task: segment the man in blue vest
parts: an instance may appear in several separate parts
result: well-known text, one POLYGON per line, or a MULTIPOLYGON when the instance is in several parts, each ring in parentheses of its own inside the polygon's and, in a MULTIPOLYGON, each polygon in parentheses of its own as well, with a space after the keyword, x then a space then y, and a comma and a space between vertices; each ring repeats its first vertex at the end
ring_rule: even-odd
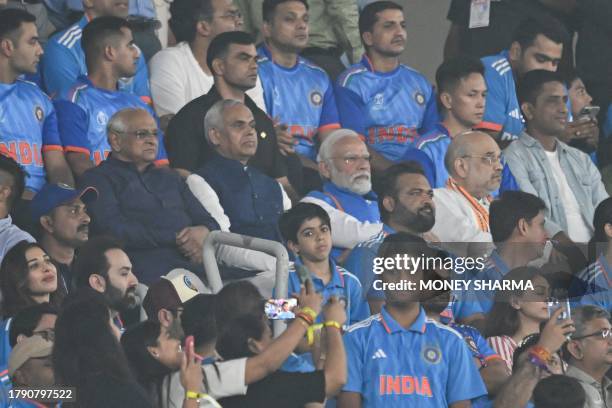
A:
POLYGON ((370 160, 371 156, 366 145, 355 131, 345 129, 340 129, 330 133, 321 145, 317 159, 319 172, 324 182, 322 191, 311 191, 302 201, 317 204, 326 210, 330 216, 332 227, 332 240, 334 247, 331 255, 337 261, 342 261, 347 252, 357 244, 379 233, 382 229, 376 195, 372 190, 370 160))

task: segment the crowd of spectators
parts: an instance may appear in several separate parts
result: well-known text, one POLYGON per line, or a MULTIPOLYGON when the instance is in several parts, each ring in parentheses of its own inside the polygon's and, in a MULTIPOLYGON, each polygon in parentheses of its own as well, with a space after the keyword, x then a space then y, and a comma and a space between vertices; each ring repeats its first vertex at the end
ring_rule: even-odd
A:
POLYGON ((153 408, 236 407, 404 407, 589 408, 612 407, 612 102, 612 4, 607 0, 452 0, 447 17, 451 24, 439 65, 434 81, 400 61, 410 37, 403 6, 393 1, 333 0, 0 0, 0 408, 100 407, 153 408), (288 250, 288 266, 265 253, 217 242, 211 255, 204 249, 213 231, 238 234, 247 245, 255 237, 288 250), (282 305, 282 313, 266 314, 267 303, 282 305), (219 290, 209 278, 217 272, 224 286, 219 290), (56 388, 47 399, 32 391, 56 388))

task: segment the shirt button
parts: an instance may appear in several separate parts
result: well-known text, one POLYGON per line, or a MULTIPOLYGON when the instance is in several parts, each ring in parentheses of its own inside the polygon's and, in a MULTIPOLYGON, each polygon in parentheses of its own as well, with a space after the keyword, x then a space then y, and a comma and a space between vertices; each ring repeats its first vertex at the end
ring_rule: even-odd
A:
POLYGON ((253 197, 254 199, 258 199, 258 195, 255 193, 254 192, 253 197))
POLYGON ((260 135, 261 138, 264 139, 268 136, 267 135, 266 132, 261 132, 260 135))
POLYGON ((262 221, 263 221, 264 217, 263 216, 259 216, 259 220, 262 221))

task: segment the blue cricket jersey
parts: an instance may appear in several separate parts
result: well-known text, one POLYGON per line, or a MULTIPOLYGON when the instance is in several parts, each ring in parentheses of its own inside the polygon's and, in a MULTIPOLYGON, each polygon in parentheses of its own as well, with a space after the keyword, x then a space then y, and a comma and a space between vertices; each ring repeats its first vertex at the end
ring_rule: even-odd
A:
POLYGON ((508 51, 504 50, 500 54, 492 56, 488 56, 481 59, 485 69, 485 78, 488 90, 486 98, 484 119, 482 123, 476 127, 498 132, 501 131, 501 140, 512 140, 517 139, 523 130, 524 126, 524 122, 517 96, 515 80, 508 56, 508 51))
POLYGON ((374 289, 373 284, 375 280, 380 279, 380 276, 373 273, 374 259, 377 255, 379 249, 386 236, 397 232, 385 223, 381 232, 368 240, 361 243, 354 247, 344 262, 344 266, 348 269, 354 272, 357 277, 360 281, 364 290, 362 295, 368 299, 375 299, 384 300, 385 296, 383 291, 374 289))
MULTIPOLYGON (((377 195, 372 191, 364 195, 360 195, 340 187, 328 181, 323 184, 323 191, 312 191, 307 194, 308 197, 313 197, 323 201, 335 208, 352 216, 361 222, 381 223, 377 195)), ((333 259, 337 259, 345 249, 334 247, 331 254, 333 259)))
POLYGON ((578 305, 594 305, 610 312, 612 311, 612 295, 610 281, 611 283, 611 269, 603 253, 595 262, 579 273, 577 279, 581 282, 582 290, 581 296, 577 301, 578 305))
MULTIPOLYGON (((107 137, 107 123, 116 112, 126 108, 141 108, 147 110, 155 119, 156 116, 150 107, 143 102, 138 96, 122 91, 110 91, 95 87, 87 77, 80 75, 75 86, 67 92, 60 95, 55 104, 57 111, 61 138, 65 151, 83 153, 87 154, 95 165, 106 159, 111 150, 107 137)), ((156 164, 167 164, 168 161, 163 142, 163 137, 160 132, 159 141, 159 150, 156 164)))
POLYGON ((12 158, 23 167, 28 176, 25 181, 26 188, 34 192, 38 192, 46 182, 46 174, 43 161, 43 152, 55 150, 60 151, 62 150, 58 129, 57 116, 51 100, 33 83, 21 80, 17 80, 14 84, 8 84, 0 83, 0 153, 12 158))
POLYGON ((455 402, 474 399, 487 393, 485 386, 474 363, 470 352, 462 336, 451 328, 427 318, 422 308, 412 327, 405 329, 400 326, 383 307, 382 312, 350 327, 344 337, 347 356, 348 380, 342 391, 361 394, 363 408, 382 407, 386 408, 401 407, 445 407, 455 402))
MULTIPOLYGON (((369 306, 362 295, 362 286, 358 278, 346 269, 337 265, 334 261, 330 259, 330 266, 332 273, 332 277, 328 283, 324 284, 322 280, 313 274, 311 274, 312 282, 316 292, 321 293, 323 297, 323 304, 326 304, 331 296, 335 296, 345 302, 345 308, 347 316, 347 326, 358 322, 370 316, 369 306)), ((289 269, 289 278, 288 285, 290 293, 300 293, 300 280, 295 268, 295 264, 291 263, 289 269)), ((317 319, 318 324, 323 322, 323 316, 321 313, 317 319)), ((301 263, 297 257, 295 263, 301 263)))
POLYGON ((336 96, 342 127, 351 129, 364 136, 369 146, 391 161, 400 161, 417 137, 431 129, 439 120, 435 96, 432 86, 422 74, 402 64, 392 71, 387 73, 376 72, 365 54, 360 63, 353 65, 340 76, 336 88, 336 96))
POLYGON ((608 137, 612 136, 612 104, 610 104, 606 115, 606 119, 603 130, 604 130, 604 137, 608 138, 608 137))
POLYGON ((449 175, 444 163, 445 156, 452 139, 447 128, 442 123, 438 123, 433 129, 425 134, 416 141, 416 148, 424 152, 430 158, 434 165, 435 171, 435 185, 432 185, 432 188, 444 188, 449 175))
POLYGON ((289 126, 289 133, 296 137, 298 141, 295 152, 316 162, 317 149, 314 136, 319 132, 340 127, 337 107, 332 84, 326 72, 322 69, 299 56, 295 66, 291 68, 286 68, 275 63, 267 46, 260 46, 258 50, 259 59, 258 66, 258 71, 262 84, 267 112, 272 118, 278 118, 280 122, 289 126))
MULTIPOLYGON (((42 59, 41 66, 43 81, 47 93, 53 96, 68 89, 73 86, 79 76, 88 74, 84 53, 81 44, 82 31, 89 21, 86 13, 80 20, 68 28, 51 37, 47 43, 42 59)), ((148 69, 142 51, 140 54, 136 75, 132 78, 119 80, 119 89, 135 94, 142 98, 147 104, 151 104, 151 94, 149 86, 148 69)))

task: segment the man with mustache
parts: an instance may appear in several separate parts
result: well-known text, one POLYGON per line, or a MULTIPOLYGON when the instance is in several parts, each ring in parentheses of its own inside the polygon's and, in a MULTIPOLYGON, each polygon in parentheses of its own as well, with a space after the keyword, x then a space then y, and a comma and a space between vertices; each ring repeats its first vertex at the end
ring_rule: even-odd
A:
POLYGON ((90 218, 87 212, 87 205, 98 199, 98 191, 90 187, 78 190, 62 184, 46 184, 41 191, 37 194, 32 202, 31 210, 34 223, 40 226, 40 243, 55 264, 63 280, 65 287, 69 292, 72 288, 72 266, 77 250, 88 241, 90 218))
POLYGON ((322 191, 311 191, 302 201, 317 204, 328 212, 331 220, 332 240, 334 247, 332 251, 332 258, 340 263, 355 245, 372 237, 380 232, 382 228, 376 195, 372 190, 370 161, 371 157, 366 145, 354 131, 347 129, 339 129, 331 133, 321 145, 317 159, 320 177, 324 180, 322 191))
POLYGON ((572 310, 572 316, 576 329, 571 338, 563 347, 564 356, 569 365, 566 375, 578 379, 586 394, 587 400, 585 407, 590 408, 605 406, 612 406, 612 381, 605 375, 612 365, 612 327, 610 323, 610 315, 604 310, 595 306, 588 305, 572 310))
POLYGON ((374 237, 357 245, 351 252, 343 265, 360 279, 372 313, 378 313, 384 302, 384 292, 371 287, 375 277, 372 271, 374 259, 382 242, 387 235, 397 232, 404 232, 423 237, 427 240, 436 240, 429 232, 435 223, 435 205, 433 199, 433 191, 420 165, 415 162, 407 162, 394 165, 386 170, 380 184, 378 199, 378 206, 384 226, 381 232, 374 237))
POLYGON ((489 205, 492 199, 490 194, 499 188, 503 166, 501 160, 501 151, 493 138, 483 132, 475 131, 469 131, 456 136, 450 145, 445 157, 445 165, 449 175, 445 187, 434 189, 434 201, 436 205, 437 213, 435 224, 432 231, 439 237, 443 247, 453 254, 460 256, 472 255, 477 256, 490 251, 492 239, 489 227, 489 205))
POLYGON ((567 105, 568 93, 563 81, 556 73, 543 70, 535 70, 527 73, 521 82, 518 91, 519 99, 526 122, 526 129, 518 140, 505 149, 504 156, 522 191, 534 194, 541 198, 547 206, 545 227, 549 235, 555 240, 566 243, 574 242, 585 243, 591 239, 593 233, 592 222, 596 206, 608 196, 601 179, 601 174, 587 154, 562 142, 560 138, 566 128, 568 111, 567 105))
MULTIPOLYGON (((434 92, 432 86, 424 76, 415 70, 400 63, 400 56, 405 49, 407 37, 406 24, 402 6, 392 1, 377 1, 365 7, 359 16, 359 30, 366 52, 361 61, 344 72, 339 78, 335 89, 338 108, 342 127, 354 130, 366 139, 372 160, 373 172, 382 172, 395 162, 413 159, 422 152, 412 149, 413 143, 418 136, 432 129, 439 120, 434 92)), ((419 158, 419 162, 428 162, 427 158, 419 158)))
POLYGON ((106 236, 98 236, 91 239, 82 246, 73 267, 74 277, 77 289, 89 287, 104 295, 111 311, 112 318, 119 329, 123 331, 123 323, 119 314, 138 307, 142 301, 136 295, 138 280, 133 272, 131 260, 119 242, 113 238, 106 236))

